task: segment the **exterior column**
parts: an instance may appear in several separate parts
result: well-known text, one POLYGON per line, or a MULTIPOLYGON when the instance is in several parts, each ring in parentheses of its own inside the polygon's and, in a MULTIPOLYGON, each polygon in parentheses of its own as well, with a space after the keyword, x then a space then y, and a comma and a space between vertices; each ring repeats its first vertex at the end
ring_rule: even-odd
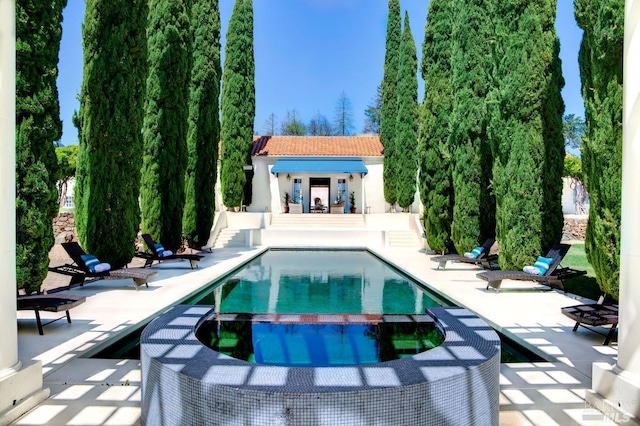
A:
POLYGON ((17 351, 16 309, 15 292, 16 282, 15 259, 15 78, 15 0, 0 0, 0 67, 0 141, 0 205, 4 206, 0 210, 0 235, 4 236, 5 244, 0 245, 0 268, 2 279, 0 283, 0 340, 4 345, 0 353, 0 378, 20 368, 17 351))
POLYGON ((40 362, 29 362, 25 368, 18 358, 17 341, 15 247, 16 220, 15 215, 15 99, 15 0, 0 0, 0 67, 0 225, 0 233, 3 237, 4 244, 0 245, 0 321, 0 341, 2 345, 0 352, 0 425, 8 424, 43 400, 48 396, 48 390, 42 390, 42 368, 40 362))
POLYGON ((638 191, 640 184, 640 82, 637 78, 637 71, 640 67, 640 0, 626 0, 625 13, 623 123, 622 206, 619 310, 618 357, 617 363, 614 367, 604 363, 594 363, 592 382, 593 391, 587 395, 587 400, 611 419, 617 422, 626 422, 631 416, 640 419, 640 335, 637 328, 640 321, 640 271, 637 267, 640 262, 640 220, 640 195, 638 191))

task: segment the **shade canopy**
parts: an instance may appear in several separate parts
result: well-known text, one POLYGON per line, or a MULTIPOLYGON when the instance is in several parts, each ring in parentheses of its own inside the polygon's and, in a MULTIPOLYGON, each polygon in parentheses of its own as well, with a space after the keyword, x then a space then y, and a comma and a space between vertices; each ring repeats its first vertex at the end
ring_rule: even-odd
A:
POLYGON ((367 174, 368 170, 361 160, 354 160, 316 159, 312 160, 286 159, 282 159, 277 161, 271 170, 272 174, 287 173, 334 174, 342 173, 347 174, 367 174))

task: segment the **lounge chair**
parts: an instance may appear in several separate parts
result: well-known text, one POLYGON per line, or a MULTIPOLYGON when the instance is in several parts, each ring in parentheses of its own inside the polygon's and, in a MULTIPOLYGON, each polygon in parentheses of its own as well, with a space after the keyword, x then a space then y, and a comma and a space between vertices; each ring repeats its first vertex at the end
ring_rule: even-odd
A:
POLYGON ((65 311, 67 322, 71 324, 71 318, 69 312, 70 309, 84 303, 86 299, 86 297, 67 294, 57 294, 22 295, 17 297, 17 310, 31 310, 35 311, 37 326, 39 334, 43 336, 43 327, 65 317, 60 317, 42 324, 40 315, 40 311, 59 312, 65 311))
POLYGON ((605 339, 603 345, 607 346, 610 342, 616 331, 618 322, 618 306, 614 304, 604 304, 604 295, 594 304, 585 304, 577 305, 561 308, 561 312, 566 316, 576 321, 572 331, 576 332, 580 326, 581 326, 599 334, 603 334, 592 328, 593 327, 611 325, 609 332, 605 335, 605 339))
POLYGON ((564 280, 576 277, 586 274, 586 271, 581 271, 568 268, 560 268, 558 267, 570 248, 570 245, 557 243, 550 249, 545 258, 551 259, 548 269, 543 275, 538 275, 522 271, 497 270, 478 273, 477 277, 488 282, 486 289, 490 287, 495 288, 498 293, 502 282, 504 280, 532 281, 540 282, 551 287, 555 287, 564 291, 564 280))
POLYGON ((136 289, 143 284, 148 287, 148 279, 158 274, 157 271, 152 271, 141 268, 128 268, 124 269, 100 271, 90 268, 85 261, 87 254, 80 246, 77 242, 69 242, 61 244, 74 263, 48 268, 52 272, 67 275, 71 277, 68 288, 77 285, 83 286, 86 278, 107 279, 122 279, 129 278, 133 279, 136 289))
POLYGON ((148 267, 152 265, 154 261, 174 260, 178 259, 185 260, 189 260, 191 268, 198 267, 197 261, 198 262, 206 256, 194 254, 175 254, 171 252, 167 253, 161 245, 155 242, 150 234, 142 234, 142 237, 149 251, 150 252, 136 252, 135 256, 145 259, 145 263, 144 267, 148 267))
POLYGON ((431 257, 430 261, 438 262, 438 266, 437 269, 445 269, 447 262, 456 262, 469 263, 481 266, 486 269, 492 269, 492 263, 497 260, 497 254, 490 254, 490 250, 495 242, 495 238, 488 238, 481 246, 482 250, 476 258, 465 257, 464 255, 456 254, 455 253, 431 257))

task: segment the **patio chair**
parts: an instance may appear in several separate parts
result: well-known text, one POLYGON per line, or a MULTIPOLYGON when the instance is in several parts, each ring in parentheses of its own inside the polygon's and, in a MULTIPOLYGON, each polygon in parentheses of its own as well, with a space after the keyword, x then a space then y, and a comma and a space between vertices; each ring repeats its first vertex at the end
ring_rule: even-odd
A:
POLYGON ((66 264, 54 267, 49 267, 49 271, 70 276, 69 289, 73 286, 79 285, 83 286, 86 278, 107 279, 122 279, 129 278, 133 279, 136 289, 142 285, 148 286, 147 280, 153 276, 157 275, 157 271, 152 271, 141 268, 131 268, 112 270, 101 270, 90 267, 87 263, 87 258, 92 257, 97 261, 93 256, 87 254, 80 246, 77 242, 67 242, 61 244, 73 262, 72 264, 66 264))
POLYGON ((497 270, 478 273, 477 277, 488 282, 486 289, 490 287, 495 288, 498 293, 503 280, 533 281, 538 282, 553 288, 554 287, 564 291, 564 280, 576 277, 586 274, 586 271, 581 271, 568 268, 558 268, 571 246, 567 244, 556 243, 549 251, 544 258, 551 259, 547 270, 542 275, 538 275, 523 271, 497 270))
POLYGON ((38 331, 40 335, 44 335, 43 327, 54 322, 66 317, 68 323, 72 323, 69 310, 85 302, 86 298, 83 296, 79 296, 68 294, 57 294, 17 295, 17 310, 33 310, 35 313, 38 331), (43 323, 40 316, 40 311, 55 312, 60 312, 64 311, 66 315, 43 323))
POLYGON ((480 248, 481 250, 476 257, 466 257, 466 256, 454 253, 431 257, 430 260, 438 263, 437 269, 445 269, 447 262, 454 262, 469 263, 481 266, 486 269, 492 269, 492 262, 497 261, 497 254, 490 254, 490 250, 495 242, 495 238, 488 238, 482 245, 476 249, 480 248))
POLYGON ((167 260, 188 260, 190 263, 191 269, 198 267, 198 262, 206 256, 194 254, 175 254, 166 250, 159 244, 155 242, 150 234, 142 234, 142 237, 149 252, 136 252, 134 256, 145 259, 145 263, 144 267, 148 267, 152 265, 154 261, 161 262, 167 260))
POLYGON ((576 321, 572 331, 576 332, 580 325, 594 332, 606 336, 603 345, 608 346, 617 329, 618 319, 618 305, 614 304, 605 304, 605 299, 603 295, 596 304, 585 304, 577 305, 561 308, 561 312, 566 316, 576 321), (609 332, 605 335, 591 327, 605 326, 606 325, 611 325, 609 332))

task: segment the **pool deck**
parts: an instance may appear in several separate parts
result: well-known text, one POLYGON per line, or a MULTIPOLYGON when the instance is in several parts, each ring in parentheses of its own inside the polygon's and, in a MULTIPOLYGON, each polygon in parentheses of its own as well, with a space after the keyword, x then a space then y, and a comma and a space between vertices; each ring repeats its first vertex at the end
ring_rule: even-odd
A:
MULTIPOLYGON (((86 302, 71 311, 72 325, 63 320, 44 327, 44 336, 38 335, 33 311, 18 311, 18 355, 25 365, 37 359, 42 362, 45 388, 50 389, 50 397, 13 424, 24 425, 140 425, 140 361, 88 359, 80 356, 132 326, 179 302, 187 295, 245 262, 267 248, 265 247, 215 249, 202 260, 198 269, 190 269, 188 261, 169 262, 151 267, 160 273, 149 281, 149 288, 142 287, 137 292, 131 280, 107 280, 92 282, 65 292, 86 297, 86 302)), ((475 276, 482 269, 466 264, 448 264, 446 270, 436 270, 437 263, 430 261, 428 255, 418 250, 377 248, 370 250, 449 299, 482 317, 494 327, 537 352, 548 356, 552 362, 501 364, 500 425, 586 425, 614 424, 584 402, 584 394, 591 386, 592 363, 599 362, 614 364, 617 354, 615 341, 609 346, 602 346, 604 337, 582 328, 572 333, 573 322, 560 313, 560 308, 589 301, 532 283, 504 281, 500 292, 485 289, 486 283, 475 276)), ((66 284, 68 277, 51 274, 44 283, 51 288, 66 284)), ((43 312, 43 321, 60 315, 43 312)))

